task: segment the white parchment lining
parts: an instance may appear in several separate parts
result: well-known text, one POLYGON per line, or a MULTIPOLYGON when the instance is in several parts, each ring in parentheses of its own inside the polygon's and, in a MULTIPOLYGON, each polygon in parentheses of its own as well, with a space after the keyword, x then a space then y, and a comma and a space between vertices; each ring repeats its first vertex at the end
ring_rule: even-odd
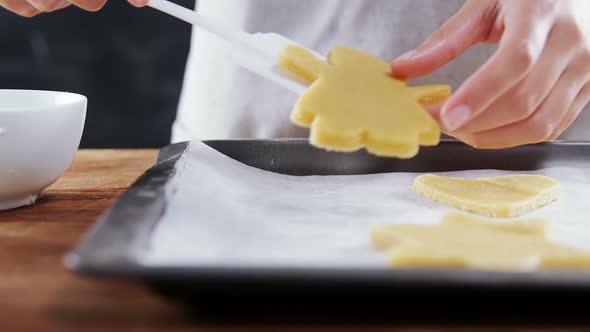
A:
MULTIPOLYGON (((177 164, 177 173, 170 185, 169 200, 164 216, 154 231, 149 252, 143 263, 154 266, 250 267, 386 268, 385 256, 370 246, 369 229, 371 225, 387 223, 438 223, 444 214, 452 209, 430 201, 414 193, 411 188, 414 178, 422 173, 395 173, 353 176, 312 176, 300 177, 277 174, 247 166, 228 157, 200 142, 191 142, 189 149, 177 164)), ((526 218, 543 217, 553 221, 553 239, 590 251, 590 169, 574 168, 551 168, 517 174, 543 174, 559 180, 563 189, 561 200, 530 214, 526 218)), ((480 170, 443 173, 439 174, 469 178, 496 176, 516 173, 496 170, 480 170)))

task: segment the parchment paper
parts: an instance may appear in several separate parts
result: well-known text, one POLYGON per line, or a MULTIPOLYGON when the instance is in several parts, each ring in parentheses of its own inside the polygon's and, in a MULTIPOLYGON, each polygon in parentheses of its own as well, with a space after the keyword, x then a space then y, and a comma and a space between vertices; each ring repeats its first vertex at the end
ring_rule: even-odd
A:
MULTIPOLYGON (((314 176, 298 177, 278 174, 253 168, 231 159, 200 142, 193 142, 177 165, 177 172, 169 187, 169 203, 162 219, 154 230, 149 252, 143 263, 154 266, 186 265, 208 267, 263 267, 386 268, 385 255, 374 250, 370 245, 369 230, 370 225, 388 223, 438 223, 443 215, 453 209, 421 197, 411 190, 412 181, 421 173, 396 173, 354 176, 314 176)), ((530 214, 525 218, 544 217, 553 221, 553 239, 590 251, 590 169, 572 168, 552 168, 518 174, 545 174, 561 182, 563 196, 560 200, 530 214)), ((492 170, 437 173, 438 174, 471 178, 505 175, 512 172, 492 170)))

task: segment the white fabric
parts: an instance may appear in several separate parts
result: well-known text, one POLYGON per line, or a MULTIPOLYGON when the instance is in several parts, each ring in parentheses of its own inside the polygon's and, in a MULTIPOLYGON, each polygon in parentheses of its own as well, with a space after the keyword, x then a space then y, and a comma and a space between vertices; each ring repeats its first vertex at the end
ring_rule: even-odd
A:
MULTIPOLYGON (((179 265, 221 267, 249 266, 254 267, 291 267, 386 268, 385 255, 372 249, 369 237, 369 226, 392 223, 413 223, 430 224, 437 223, 451 209, 423 198, 412 192, 411 185, 417 173, 399 173, 353 176, 312 176, 300 177, 277 174, 246 166, 214 150, 200 142, 192 142, 190 149, 178 163, 176 173, 170 187, 166 212, 154 230, 145 263, 156 266, 172 266, 179 265)), ((542 217, 553 221, 553 238, 560 242, 590 251, 590 229, 587 217, 590 213, 590 169, 574 168, 553 168, 532 172, 518 172, 550 175, 561 182, 562 196, 560 200, 530 214, 527 218, 542 217)), ((510 174, 510 172, 490 170, 455 172, 446 174, 469 178, 510 174)))
MULTIPOLYGON (((460 8, 463 0, 258 0, 198 0, 197 10, 202 14, 222 20, 230 26, 250 32, 277 32, 324 54, 334 45, 343 45, 358 48, 388 61, 417 46, 460 8)), ((233 64, 225 53, 224 43, 207 33, 195 28, 177 118, 173 128, 173 142, 196 139, 266 138, 307 137, 307 130, 294 126, 289 119, 289 114, 297 96, 233 64)), ((455 89, 488 58, 496 47, 488 45, 479 45, 427 79, 414 80, 411 84, 432 83, 451 84, 455 89)), ((580 120, 563 138, 577 140, 590 139, 590 133, 583 129, 590 121, 589 113, 584 111, 580 120)))

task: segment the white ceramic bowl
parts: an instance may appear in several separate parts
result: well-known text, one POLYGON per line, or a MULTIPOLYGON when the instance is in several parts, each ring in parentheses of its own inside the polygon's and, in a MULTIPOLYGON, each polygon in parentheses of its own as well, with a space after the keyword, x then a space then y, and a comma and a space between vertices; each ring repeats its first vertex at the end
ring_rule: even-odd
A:
POLYGON ((0 90, 0 211, 34 203, 38 194, 62 176, 72 162, 81 140, 86 114, 87 98, 81 95, 61 92, 22 90, 0 90))

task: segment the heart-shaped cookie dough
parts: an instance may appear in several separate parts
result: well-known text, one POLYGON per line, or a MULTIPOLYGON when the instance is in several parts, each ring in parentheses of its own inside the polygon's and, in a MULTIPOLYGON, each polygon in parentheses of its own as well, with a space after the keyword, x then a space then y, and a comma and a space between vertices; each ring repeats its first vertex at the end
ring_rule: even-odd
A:
POLYGON ((424 175, 416 178, 413 187, 414 191, 432 200, 463 210, 477 214, 493 217, 514 217, 521 216, 559 199, 560 195, 560 187, 559 182, 548 177, 537 175, 512 175, 493 178, 469 179, 456 178, 433 175, 424 175))

